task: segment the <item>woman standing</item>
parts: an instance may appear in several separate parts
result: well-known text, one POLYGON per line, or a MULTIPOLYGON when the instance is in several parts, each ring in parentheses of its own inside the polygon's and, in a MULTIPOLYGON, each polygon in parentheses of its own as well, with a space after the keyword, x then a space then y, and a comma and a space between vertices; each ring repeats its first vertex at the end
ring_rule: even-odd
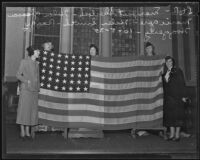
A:
POLYGON ((31 137, 30 132, 30 126, 33 126, 38 124, 38 114, 37 110, 38 106, 38 94, 40 86, 39 79, 39 66, 37 61, 35 59, 39 57, 40 51, 37 49, 32 48, 31 46, 27 48, 28 54, 28 58, 21 61, 20 66, 17 72, 16 76, 18 80, 20 80, 21 83, 20 88, 21 86, 21 91, 20 93, 18 106, 16 123, 21 125, 20 126, 20 137, 24 139, 25 136, 30 138, 31 137))
POLYGON ((186 97, 185 99, 186 92, 185 83, 183 73, 181 69, 176 67, 175 65, 175 61, 172 57, 168 56, 165 59, 165 67, 163 77, 164 97, 164 107, 163 112, 164 110, 163 120, 163 124, 165 127, 169 127, 170 131, 170 136, 169 134, 168 140, 179 141, 180 139, 180 130, 184 123, 184 114, 185 116, 184 109, 184 102, 186 102, 186 97))
MULTIPOLYGON (((145 44, 145 56, 149 56, 147 57, 152 56, 156 55, 155 54, 154 49, 154 45, 152 43, 148 42, 145 44)), ((144 130, 141 130, 135 133, 139 136, 146 136, 150 134, 148 132, 144 130)))

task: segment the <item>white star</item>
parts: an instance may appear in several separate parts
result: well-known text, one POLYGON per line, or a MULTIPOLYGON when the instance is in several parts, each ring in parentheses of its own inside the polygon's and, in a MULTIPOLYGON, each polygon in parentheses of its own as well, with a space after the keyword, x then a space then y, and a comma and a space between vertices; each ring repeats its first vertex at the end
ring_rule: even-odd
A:
POLYGON ((52 58, 49 60, 52 62, 55 60, 52 58))
POLYGON ((82 56, 79 56, 79 59, 82 59, 82 56))
POLYGON ((73 67, 72 66, 71 71, 74 71, 76 69, 73 67))
POLYGON ((57 60, 57 63, 61 63, 61 60, 57 60))
POLYGON ((89 65, 89 62, 88 61, 84 62, 87 64, 85 65, 89 65))
POLYGON ((81 77, 81 74, 79 72, 78 77, 81 77))
POLYGON ((43 56, 43 60, 46 60, 48 58, 44 57, 43 56))
POLYGON ((69 89, 70 91, 74 89, 70 86, 69 89))
POLYGON ((74 77, 74 74, 72 73, 71 72, 70 77, 74 77))
POLYGON ((79 66, 78 71, 81 71, 83 69, 80 67, 79 66))
POLYGON ((61 57, 61 54, 58 54, 58 57, 61 57))
POLYGON ((57 66, 56 69, 60 69, 60 66, 57 66))
POLYGON ((86 59, 89 59, 91 57, 87 56, 86 55, 86 59))
POLYGON ((45 76, 40 77, 43 79, 45 79, 45 76))
POLYGON ((65 55, 65 58, 68 58, 68 55, 65 55))
POLYGON ((63 85, 62 90, 66 90, 66 86, 65 88, 63 85))
POLYGON ((86 87, 84 87, 84 91, 87 91, 89 89, 86 87))
POLYGON ((50 74, 54 73, 50 70, 49 73, 50 74))
POLYGON ((51 81, 52 81, 52 77, 49 77, 48 80, 51 81))
POLYGON ((65 73, 62 75, 65 77, 67 77, 67 74, 65 73))
POLYGON ((47 51, 44 51, 44 54, 47 55, 47 51))
POLYGON ((87 71, 90 69, 87 67, 84 69, 87 71))
POLYGON ((73 84, 75 82, 72 80, 70 80, 70 84, 73 84))
POLYGON ((59 81, 58 77, 56 80, 57 84, 59 81))
POLYGON ((47 86, 49 88, 52 86, 48 83, 47 86))
POLYGON ((54 86, 54 87, 57 91, 58 87, 58 86, 54 86))
POLYGON ((45 73, 47 71, 44 69, 43 68, 42 73, 45 73))
POLYGON ((76 82, 79 84, 81 84, 81 81, 79 80, 76 82))
POLYGON ((86 84, 88 84, 88 81, 86 80, 83 82, 86 84))
POLYGON ((73 61, 70 63, 73 65, 76 63, 73 61))
POLYGON ((82 65, 82 62, 80 61, 77 63, 80 65, 82 65))
POLYGON ((85 77, 88 77, 88 74, 85 74, 85 77))
POLYGON ((52 52, 51 55, 52 56, 56 55, 52 52))
POLYGON ((79 86, 75 89, 78 91, 80 91, 80 87, 79 86))
POLYGON ((67 70, 67 67, 64 67, 64 70, 67 70))
POLYGON ((68 61, 65 61, 65 64, 68 64, 68 61))
POLYGON ((59 76, 61 74, 58 72, 56 72, 56 75, 59 76))
POLYGON ((44 61, 43 66, 46 66, 46 63, 44 61))
POLYGON ((63 83, 66 84, 66 80, 64 78, 63 83))
POLYGON ((76 56, 74 55, 73 54, 72 59, 75 59, 76 56))
POLYGON ((51 68, 53 68, 53 65, 51 64, 48 66, 51 68))
POLYGON ((41 83, 40 86, 44 86, 44 83, 41 83))

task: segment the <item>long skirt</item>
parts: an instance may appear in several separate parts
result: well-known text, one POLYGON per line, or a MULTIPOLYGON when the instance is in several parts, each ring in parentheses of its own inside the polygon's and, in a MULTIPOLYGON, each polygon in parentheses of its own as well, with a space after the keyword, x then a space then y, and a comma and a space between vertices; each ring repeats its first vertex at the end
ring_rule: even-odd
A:
POLYGON ((16 123, 18 124, 25 125, 31 125, 29 126, 37 125, 38 123, 38 92, 33 92, 22 89, 20 94, 18 106, 17 113, 16 123))

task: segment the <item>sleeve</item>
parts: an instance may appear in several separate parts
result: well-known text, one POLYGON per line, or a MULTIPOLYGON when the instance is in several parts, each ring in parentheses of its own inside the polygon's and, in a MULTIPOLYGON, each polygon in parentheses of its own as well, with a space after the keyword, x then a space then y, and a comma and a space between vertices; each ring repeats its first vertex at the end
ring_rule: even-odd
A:
POLYGON ((181 69, 179 69, 179 74, 180 72, 179 79, 179 83, 182 95, 182 97, 187 97, 187 94, 185 82, 184 75, 181 69))
POLYGON ((17 79, 18 79, 22 82, 24 83, 28 82, 28 80, 24 78, 23 74, 24 70, 24 60, 22 60, 20 64, 19 68, 16 75, 17 79))

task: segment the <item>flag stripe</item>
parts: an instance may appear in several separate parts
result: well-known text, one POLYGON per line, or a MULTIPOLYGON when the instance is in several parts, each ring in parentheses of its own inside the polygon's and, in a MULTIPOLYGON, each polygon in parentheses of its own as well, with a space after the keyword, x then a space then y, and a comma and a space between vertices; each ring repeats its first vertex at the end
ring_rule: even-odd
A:
POLYGON ((105 124, 81 122, 72 122, 54 121, 48 120, 45 118, 41 118, 39 119, 41 124, 45 124, 49 126, 52 126, 64 128, 83 128, 84 125, 84 128, 100 129, 109 130, 117 130, 128 129, 133 128, 138 129, 142 128, 140 129, 159 128, 163 128, 162 121, 162 117, 155 120, 149 121, 144 121, 131 123, 119 124, 112 125, 108 124, 105 123, 105 124), (83 127, 80 127, 81 126, 83 127))
POLYGON ((70 104, 83 104, 105 106, 125 106, 135 104, 149 104, 158 100, 162 98, 163 98, 163 94, 159 94, 153 98, 143 99, 145 98, 137 99, 133 99, 126 101, 104 101, 96 100, 91 96, 90 100, 89 98, 76 99, 70 98, 64 98, 54 97, 50 96, 40 95, 40 99, 43 100, 49 101, 50 102, 70 104))
POLYGON ((137 104, 128 105, 121 107, 123 106, 102 106, 98 105, 84 104, 72 104, 60 103, 50 102, 45 100, 41 100, 40 98, 39 102, 39 106, 42 108, 47 108, 61 110, 84 110, 82 109, 98 112, 104 112, 113 113, 128 112, 135 111, 139 109, 140 110, 151 110, 162 105, 163 104, 163 100, 161 99, 156 100, 156 101, 151 103, 147 105, 145 103, 137 104))
POLYGON ((154 120, 163 116, 163 111, 161 111, 147 116, 145 115, 139 115, 122 118, 107 118, 103 117, 103 118, 88 116, 70 116, 72 115, 67 116, 52 114, 40 112, 39 111, 38 115, 40 118, 44 118, 48 120, 54 121, 73 122, 79 122, 96 123, 105 124, 106 121, 106 124, 124 124, 133 122, 146 121, 150 121, 154 120))
POLYGON ((152 67, 146 66, 137 66, 133 67, 119 68, 105 68, 93 66, 90 68, 94 71, 96 71, 106 73, 113 73, 111 74, 116 73, 121 73, 130 72, 134 72, 134 74, 137 70, 137 72, 140 71, 145 71, 145 72, 149 71, 153 71, 158 70, 162 68, 162 66, 158 65, 154 66, 150 66, 152 67))
POLYGON ((121 112, 118 113, 114 112, 115 113, 110 112, 106 112, 104 108, 104 112, 97 112, 85 109, 84 106, 82 109, 78 110, 63 110, 53 109, 42 107, 39 106, 39 112, 41 112, 51 114, 59 115, 63 116, 67 115, 74 116, 89 116, 99 118, 124 118, 132 116, 143 115, 150 115, 155 113, 158 112, 162 111, 162 106, 159 106, 155 108, 152 110, 141 110, 139 109, 135 111, 121 112))
POLYGON ((161 77, 156 76, 146 77, 134 77, 130 78, 118 79, 107 79, 96 77, 92 76, 94 77, 91 77, 91 83, 95 82, 97 83, 112 84, 119 84, 124 83, 139 82, 151 82, 156 81, 161 77))

